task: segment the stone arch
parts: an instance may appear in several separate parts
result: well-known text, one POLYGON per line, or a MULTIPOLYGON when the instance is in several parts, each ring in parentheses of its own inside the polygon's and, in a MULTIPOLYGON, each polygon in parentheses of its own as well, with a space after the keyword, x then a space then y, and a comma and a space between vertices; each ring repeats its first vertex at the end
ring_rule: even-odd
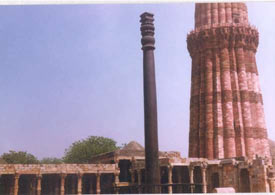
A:
POLYGON ((195 166, 194 169, 194 185, 195 183, 194 193, 202 193, 202 172, 201 167, 197 166, 195 166))
MULTIPOLYGON (((161 166, 160 168, 161 184, 167 184, 168 182, 168 171, 169 173, 168 169, 170 169, 166 166, 161 166)), ((168 187, 166 186, 162 186, 161 188, 161 192, 164 193, 168 193, 168 187)))
POLYGON ((76 194, 77 190, 77 175, 75 174, 68 174, 65 180, 65 194, 76 194))
POLYGON ((215 188, 220 187, 219 180, 219 173, 218 172, 214 172, 211 176, 211 186, 212 190, 211 191, 215 188))
POLYGON ((106 173, 103 174, 102 173, 100 179, 100 183, 101 193, 104 194, 114 194, 113 185, 114 179, 115 181, 114 174, 106 173))
POLYGON ((4 174, 0 176, 0 194, 10 194, 12 193, 13 183, 13 175, 9 174, 4 174))
POLYGON ((57 174, 43 174, 41 181, 41 194, 55 194, 59 193, 60 183, 60 176, 57 174))
POLYGON ((248 169, 241 169, 240 172, 240 192, 250 192, 250 182, 249 173, 248 169))
POLYGON ((85 194, 96 194, 96 175, 94 174, 88 173, 90 174, 85 174, 83 175, 82 184, 82 190, 83 188, 82 193, 85 194))
POLYGON ((35 193, 36 187, 36 176, 34 175, 22 174, 24 175, 20 175, 20 176, 18 184, 18 194, 31 194, 35 193))
POLYGON ((130 167, 131 169, 131 161, 129 160, 119 160, 118 166, 119 166, 120 171, 119 180, 123 182, 130 182, 131 180, 130 167))

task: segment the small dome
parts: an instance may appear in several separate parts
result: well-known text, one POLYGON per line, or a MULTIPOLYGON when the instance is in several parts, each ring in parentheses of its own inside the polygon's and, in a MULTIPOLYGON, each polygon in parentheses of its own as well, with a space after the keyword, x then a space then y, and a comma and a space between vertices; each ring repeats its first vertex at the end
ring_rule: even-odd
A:
POLYGON ((123 150, 134 150, 143 151, 144 149, 144 147, 135 141, 132 141, 130 142, 125 146, 121 149, 123 150))

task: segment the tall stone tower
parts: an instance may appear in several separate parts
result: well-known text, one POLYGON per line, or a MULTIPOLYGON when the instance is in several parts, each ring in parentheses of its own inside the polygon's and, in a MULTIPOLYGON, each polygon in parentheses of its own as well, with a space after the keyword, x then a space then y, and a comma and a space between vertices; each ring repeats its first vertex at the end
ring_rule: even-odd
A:
POLYGON ((258 74, 255 56, 258 44, 258 33, 257 29, 251 26, 248 21, 247 6, 243 3, 197 3, 195 6, 195 29, 187 37, 188 48, 192 61, 192 83, 191 92, 190 115, 189 152, 189 157, 202 157, 210 159, 226 158, 246 156, 251 159, 256 155, 264 157, 270 157, 270 153, 267 136, 263 107, 263 101, 259 83, 258 74))

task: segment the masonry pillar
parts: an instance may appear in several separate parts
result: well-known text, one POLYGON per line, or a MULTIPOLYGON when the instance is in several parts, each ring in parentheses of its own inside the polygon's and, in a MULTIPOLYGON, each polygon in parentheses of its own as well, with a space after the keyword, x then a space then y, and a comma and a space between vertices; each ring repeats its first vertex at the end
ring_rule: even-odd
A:
POLYGON ((60 194, 63 195, 65 194, 65 181, 67 174, 63 174, 62 172, 61 176, 60 189, 60 194))
POLYGON ((19 185, 18 186, 19 182, 20 174, 17 174, 17 172, 14 176, 14 195, 18 195, 19 185))
POLYGON ((274 178, 270 178, 268 179, 270 190, 270 192, 273 193, 275 192, 275 179, 274 178))
POLYGON ((250 188, 250 192, 253 192, 253 188, 252 175, 252 168, 248 168, 249 180, 250 188))
POLYGON ((219 164, 218 166, 219 180, 220 187, 223 187, 223 165, 219 164))
POLYGON ((207 189, 206 174, 207 164, 205 164, 203 163, 201 167, 202 175, 202 179, 203 189, 203 193, 207 193, 207 189))
POLYGON ((37 195, 40 195, 41 193, 41 183, 42 175, 40 174, 38 175, 36 175, 37 181, 36 191, 37 195))
POLYGON ((141 181, 142 177, 141 174, 141 170, 139 169, 137 170, 138 178, 138 193, 141 193, 141 181))
POLYGON ((160 174, 159 159, 158 138, 157 115, 157 97, 156 92, 155 71, 154 52, 155 46, 154 31, 154 27, 153 20, 154 22, 153 14, 145 12, 140 16, 141 18, 140 22, 142 23, 140 28, 142 36, 141 40, 143 53, 143 69, 144 91, 144 111, 145 139, 145 176, 146 183, 149 187, 146 187, 146 193, 160 193, 160 187, 158 186, 160 183, 160 174))
POLYGON ((100 194, 101 193, 100 184, 100 179, 101 173, 97 173, 96 176, 96 194, 100 194))
POLYGON ((235 190, 237 193, 239 190, 239 177, 240 179, 238 164, 236 164, 238 163, 234 164, 234 173, 235 171, 234 176, 235 190))
POLYGON ((131 183, 134 184, 135 182, 135 172, 132 168, 130 171, 131 177, 131 183))
POLYGON ((173 190, 172 185, 173 184, 172 177, 172 173, 173 167, 174 166, 170 165, 166 168, 168 168, 168 184, 170 184, 168 187, 168 193, 171 194, 173 193, 173 191, 172 188, 173 190))
POLYGON ((78 177, 77 186, 77 194, 80 195, 82 194, 82 178, 83 174, 80 173, 76 176, 78 176, 77 179, 78 177))
POLYGON ((118 194, 119 194, 119 189, 117 187, 119 183, 119 173, 117 170, 114 174, 115 178, 115 183, 114 184, 116 188, 115 189, 115 193, 118 194))
POLYGON ((190 183, 191 187, 190 185, 190 190, 192 194, 194 190, 194 166, 190 165, 189 165, 188 169, 189 168, 190 183))

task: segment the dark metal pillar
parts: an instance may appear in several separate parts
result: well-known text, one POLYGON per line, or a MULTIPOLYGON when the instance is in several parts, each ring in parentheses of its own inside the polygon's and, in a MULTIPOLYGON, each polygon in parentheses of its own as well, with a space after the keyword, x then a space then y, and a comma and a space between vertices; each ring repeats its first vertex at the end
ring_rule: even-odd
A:
POLYGON ((160 183, 160 176, 158 146, 158 140, 157 117, 157 108, 156 91, 154 59, 154 45, 155 41, 154 36, 154 27, 153 20, 154 22, 153 14, 145 12, 141 16, 141 29, 142 39, 141 39, 143 54, 143 65, 144 87, 144 106, 145 128, 145 175, 147 188, 146 189, 146 193, 160 193, 160 186, 158 186, 160 183))

